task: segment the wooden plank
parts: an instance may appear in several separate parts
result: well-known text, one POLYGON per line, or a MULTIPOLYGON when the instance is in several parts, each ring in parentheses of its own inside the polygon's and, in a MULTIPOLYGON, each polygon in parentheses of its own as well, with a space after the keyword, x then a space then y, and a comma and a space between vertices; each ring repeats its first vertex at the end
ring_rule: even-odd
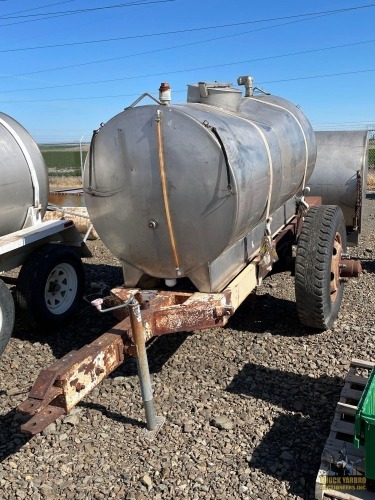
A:
POLYGON ((355 366, 355 367, 371 369, 375 367, 375 362, 371 361, 360 360, 358 359, 353 359, 351 362, 351 366, 355 366))
POLYGON ((241 304, 257 286, 257 264, 250 263, 225 289, 223 292, 224 293, 230 292, 230 302, 235 311, 241 304))
POLYGON ((345 387, 342 389, 341 396, 342 398, 349 399, 357 401, 359 401, 361 397, 363 391, 356 390, 349 388, 345 387))
POLYGON ((343 491, 327 490, 323 490, 323 495, 322 500, 374 500, 374 493, 369 491, 359 491, 354 494, 346 493, 343 491))
POLYGON ((354 422, 348 422, 341 420, 341 414, 336 413, 331 425, 331 431, 347 434, 351 436, 354 436, 354 422))
POLYGON ((349 373, 346 377, 345 380, 347 382, 357 385, 364 386, 367 384, 368 378, 369 377, 365 377, 349 373))

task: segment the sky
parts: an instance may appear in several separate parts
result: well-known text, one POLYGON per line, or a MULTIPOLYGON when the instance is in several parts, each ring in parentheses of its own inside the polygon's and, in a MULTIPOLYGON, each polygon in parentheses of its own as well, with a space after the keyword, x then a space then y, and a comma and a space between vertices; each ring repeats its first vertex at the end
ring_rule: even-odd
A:
POLYGON ((39 144, 44 143, 90 141, 93 130, 123 110, 146 91, 158 98, 160 82, 168 82, 172 89, 172 103, 185 102, 187 85, 201 81, 230 82, 237 88, 237 76, 253 75, 255 85, 273 94, 286 98, 301 108, 316 130, 375 128, 375 3, 358 0, 316 0, 312 2, 270 0, 264 1, 236 0, 232 2, 219 0, 53 0, 0 0, 0 26, 1 32, 0 59, 0 110, 16 119, 27 129, 39 144))

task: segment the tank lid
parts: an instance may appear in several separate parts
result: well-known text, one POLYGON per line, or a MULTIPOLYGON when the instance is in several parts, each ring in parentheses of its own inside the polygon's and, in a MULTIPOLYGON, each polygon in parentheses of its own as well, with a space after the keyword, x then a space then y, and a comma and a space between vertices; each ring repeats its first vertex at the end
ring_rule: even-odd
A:
POLYGON ((197 84, 188 85, 187 103, 201 103, 221 108, 227 110, 235 112, 239 111, 242 94, 240 90, 233 88, 231 83, 209 82, 200 82, 197 84))

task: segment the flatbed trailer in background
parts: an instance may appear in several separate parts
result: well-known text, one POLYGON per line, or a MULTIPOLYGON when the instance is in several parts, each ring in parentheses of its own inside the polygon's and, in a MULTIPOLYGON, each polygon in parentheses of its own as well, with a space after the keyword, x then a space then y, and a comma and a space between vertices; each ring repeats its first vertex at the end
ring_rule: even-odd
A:
POLYGON ((77 310, 84 292, 84 273, 81 258, 92 256, 72 221, 67 219, 58 220, 36 223, 26 228, 0 237, 0 354, 3 352, 12 334, 16 312, 24 317, 30 325, 40 331, 44 331, 53 326, 61 325, 68 321, 77 310), (8 272, 21 266, 18 277, 10 276, 8 272), (6 284, 15 286, 15 304, 10 290, 6 284))

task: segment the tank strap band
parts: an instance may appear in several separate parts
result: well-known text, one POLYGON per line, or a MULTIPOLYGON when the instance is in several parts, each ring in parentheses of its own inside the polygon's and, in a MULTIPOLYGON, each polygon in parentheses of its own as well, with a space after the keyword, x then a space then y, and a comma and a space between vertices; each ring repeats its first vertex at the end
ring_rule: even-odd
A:
POLYGON ((13 128, 4 120, 0 118, 0 123, 12 136, 16 142, 20 149, 26 161, 27 165, 29 169, 32 182, 34 195, 34 206, 37 210, 37 220, 40 220, 41 217, 39 207, 40 209, 40 201, 39 197, 40 193, 39 187, 39 183, 34 165, 30 155, 26 147, 21 138, 13 128))
POLYGON ((306 157, 304 174, 302 184, 302 190, 304 190, 306 181, 308 164, 308 150, 307 139, 305 133, 301 124, 296 116, 288 109, 282 106, 252 97, 251 99, 258 102, 262 104, 264 104, 281 109, 287 112, 294 119, 301 131, 304 140, 306 157))
POLYGON ((266 221, 269 221, 271 203, 273 184, 273 166, 272 157, 268 142, 266 137, 260 127, 251 121, 242 117, 240 118, 245 120, 249 123, 257 130, 262 139, 264 143, 267 154, 269 166, 270 179, 269 182, 269 190, 267 199, 266 212, 266 221))

